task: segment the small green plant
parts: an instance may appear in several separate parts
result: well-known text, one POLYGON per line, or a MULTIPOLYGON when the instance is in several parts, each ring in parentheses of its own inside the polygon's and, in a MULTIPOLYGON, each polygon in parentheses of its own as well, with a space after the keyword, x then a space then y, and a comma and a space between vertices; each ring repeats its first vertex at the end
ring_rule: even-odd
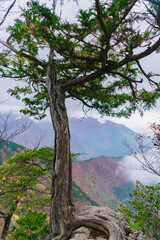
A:
POLYGON ((49 224, 47 220, 47 213, 38 212, 37 210, 31 211, 33 210, 29 210, 26 215, 22 216, 16 221, 17 225, 13 225, 10 231, 9 230, 9 235, 8 240, 34 240, 40 236, 44 234, 49 232, 49 224))
POLYGON ((154 237, 158 240, 160 240, 160 183, 154 186, 150 186, 144 185, 138 181, 137 180, 136 189, 129 195, 133 198, 129 202, 133 209, 133 210, 129 209, 129 208, 122 205, 119 207, 118 211, 122 212, 126 217, 132 229, 138 229, 142 230, 145 234, 149 236, 154 237))
POLYGON ((7 236, 10 224, 13 214, 20 215, 23 210, 23 215, 31 208, 41 206, 45 206, 50 204, 50 184, 51 178, 49 172, 52 165, 52 161, 53 149, 49 147, 45 147, 38 149, 26 149, 22 152, 13 157, 7 159, 4 165, 0 166, 0 204, 4 210, 0 213, 5 221, 4 226, 2 230, 2 240, 7 236))

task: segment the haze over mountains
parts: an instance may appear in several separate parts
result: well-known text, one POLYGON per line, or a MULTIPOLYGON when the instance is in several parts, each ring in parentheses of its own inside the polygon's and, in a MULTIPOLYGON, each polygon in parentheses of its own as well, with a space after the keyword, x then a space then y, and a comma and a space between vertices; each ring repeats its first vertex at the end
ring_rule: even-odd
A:
MULTIPOLYGON (((120 203, 127 203, 129 198, 129 193, 133 190, 135 182, 139 174, 144 180, 150 177, 144 173, 138 171, 128 170, 130 162, 128 154, 130 154, 129 150, 125 147, 124 142, 125 141, 132 146, 137 145, 134 136, 135 133, 124 125, 114 123, 110 121, 107 121, 103 124, 92 118, 86 118, 82 120, 72 118, 70 119, 71 143, 72 152, 86 153, 86 155, 82 155, 81 160, 88 160, 74 163, 73 166, 73 178, 75 186, 74 186, 79 196, 86 194, 90 198, 89 202, 94 201, 102 206, 109 206, 112 208, 117 208, 120 203)), ((33 122, 29 129, 14 138, 14 142, 27 147, 34 147, 40 139, 40 146, 53 146, 54 140, 54 135, 51 123, 46 121, 42 121, 40 122, 33 122)), ((8 122, 8 131, 12 132, 12 131, 30 121, 28 117, 21 117, 18 115, 11 115, 8 122)), ((5 115, 0 115, 0 129, 3 128, 4 119, 6 119, 5 115)), ((6 151, 9 152, 9 145, 1 153, 2 157, 4 156, 6 151)), ((153 179, 150 179, 148 184, 152 184, 153 179)), ((13 148, 17 149, 16 144, 13 148)))
MULTIPOLYGON (((100 156, 105 155, 113 157, 120 157, 125 155, 130 154, 128 149, 124 146, 124 140, 132 146, 136 144, 134 137, 135 133, 124 125, 114 123, 110 121, 107 121, 103 124, 99 122, 93 118, 85 118, 82 120, 74 118, 70 118, 71 143, 71 148, 72 152, 86 153, 82 157, 81 155, 81 159, 87 159, 100 156)), ((46 121, 42 121, 40 122, 33 122, 28 130, 14 138, 14 142, 29 147, 34 147, 38 140, 40 142, 40 146, 54 146, 54 134, 52 126, 50 122, 46 121)), ((26 117, 21 117, 17 115, 11 115, 8 122, 8 127, 9 131, 14 131, 17 127, 22 125, 31 120, 26 117)), ((1 115, 0 122, 0 126, 1 128, 3 123, 2 118, 5 119, 5 115, 1 115)))
POLYGON ((74 118, 70 119, 71 139, 71 144, 73 151, 78 152, 84 153, 88 154, 84 157, 95 157, 103 155, 105 155, 113 157, 120 157, 129 154, 129 150, 125 147, 124 143, 125 139, 129 144, 134 145, 136 144, 134 137, 134 132, 128 128, 123 125, 114 123, 115 122, 107 121, 103 124, 97 121, 96 119, 92 118, 86 118, 81 121, 78 119, 72 119, 74 118))

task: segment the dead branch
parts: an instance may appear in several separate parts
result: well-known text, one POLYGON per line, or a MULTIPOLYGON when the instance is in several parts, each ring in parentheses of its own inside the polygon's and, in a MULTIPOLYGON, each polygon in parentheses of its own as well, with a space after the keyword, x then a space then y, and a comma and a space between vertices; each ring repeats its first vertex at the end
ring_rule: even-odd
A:
POLYGON ((11 115, 9 113, 5 119, 2 118, 3 122, 1 126, 0 127, 0 143, 4 141, 13 141, 13 140, 17 135, 21 134, 25 131, 31 126, 32 122, 27 122, 27 121, 19 127, 18 125, 15 131, 11 132, 12 127, 10 126, 9 125, 9 119, 11 115))
POLYGON ((12 4, 10 5, 5 14, 3 18, 0 23, 0 26, 3 24, 10 11, 13 7, 16 2, 16 0, 14 0, 12 4))

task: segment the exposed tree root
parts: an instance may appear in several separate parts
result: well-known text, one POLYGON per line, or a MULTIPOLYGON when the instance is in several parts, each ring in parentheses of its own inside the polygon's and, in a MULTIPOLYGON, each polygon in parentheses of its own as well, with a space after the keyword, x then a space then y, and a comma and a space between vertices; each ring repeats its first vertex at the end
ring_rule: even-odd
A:
POLYGON ((84 227, 92 229, 96 232, 101 232, 105 238, 107 240, 125 240, 126 238, 127 233, 120 219, 118 219, 116 214, 114 211, 110 210, 107 208, 99 208, 91 207, 87 209, 95 212, 89 214, 89 212, 80 212, 80 215, 76 215, 74 221, 71 221, 68 225, 67 229, 61 228, 61 235, 52 238, 52 240, 59 240, 76 239, 78 238, 74 238, 74 232, 75 230, 81 228, 79 227, 84 227), (104 212, 99 212, 98 214, 98 211, 104 211, 105 209, 108 211, 108 215, 104 212))
POLYGON ((71 239, 69 238, 72 232, 78 228, 82 227, 89 227, 94 229, 95 230, 100 231, 104 233, 106 237, 106 240, 125 240, 125 238, 119 228, 118 230, 117 227, 113 224, 104 220, 99 219, 95 217, 91 218, 86 216, 84 217, 78 217, 76 222, 72 226, 68 232, 64 231, 64 229, 61 229, 61 235, 51 239, 54 240, 64 240, 71 239))
POLYGON ((76 224, 77 226, 76 228, 83 226, 85 227, 89 227, 95 229, 95 230, 103 232, 105 235, 107 240, 124 240, 125 238, 125 237, 120 229, 117 225, 112 222, 108 221, 110 220, 105 220, 98 218, 100 217, 92 216, 93 217, 87 216, 81 216, 83 217, 78 217, 76 224))

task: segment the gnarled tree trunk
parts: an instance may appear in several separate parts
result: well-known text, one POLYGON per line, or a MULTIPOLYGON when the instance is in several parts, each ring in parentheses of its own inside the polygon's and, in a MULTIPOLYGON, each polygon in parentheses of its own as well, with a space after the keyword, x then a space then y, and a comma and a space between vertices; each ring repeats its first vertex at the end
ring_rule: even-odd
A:
POLYGON ((58 84, 56 77, 56 71, 55 66, 50 60, 50 65, 48 66, 47 73, 47 84, 50 101, 50 110, 52 121, 53 126, 55 133, 55 137, 54 160, 53 165, 52 188, 51 206, 50 217, 50 230, 51 236, 55 239, 65 239, 67 235, 67 231, 69 232, 71 228, 71 225, 73 221, 73 216, 74 209, 72 201, 72 163, 70 149, 70 136, 68 119, 65 104, 65 94, 62 88, 58 84))
POLYGON ((53 52, 51 52, 50 57, 50 63, 47 69, 47 82, 46 82, 48 90, 50 106, 50 112, 53 126, 55 133, 55 144, 53 165, 52 188, 51 206, 50 215, 50 236, 52 240, 64 240, 69 239, 73 231, 81 226, 85 226, 102 231, 105 235, 106 239, 113 240, 121 240, 125 238, 121 236, 121 231, 117 228, 113 222, 107 221, 105 217, 105 219, 100 219, 95 216, 79 216, 74 213, 73 199, 72 194, 72 163, 70 149, 70 135, 68 118, 65 103, 65 92, 63 88, 57 80, 56 71, 56 67, 53 61, 53 52))
POLYGON ((65 103, 65 91, 59 83, 57 79, 56 72, 56 67, 53 60, 53 52, 51 52, 49 64, 47 70, 47 80, 46 82, 48 90, 50 106, 50 112, 53 126, 55 133, 55 144, 53 165, 52 188, 51 206, 50 215, 50 239, 55 240, 64 240, 69 239, 73 236, 74 230, 82 226, 86 226, 87 227, 101 232, 105 235, 105 239, 112 240, 124 240, 126 236, 126 232, 123 227, 114 222, 115 220, 109 217, 107 211, 106 216, 99 214, 100 209, 95 209, 96 213, 93 215, 91 211, 86 211, 85 214, 75 214, 74 210, 72 192, 72 163, 70 149, 70 135, 68 118, 65 103))

